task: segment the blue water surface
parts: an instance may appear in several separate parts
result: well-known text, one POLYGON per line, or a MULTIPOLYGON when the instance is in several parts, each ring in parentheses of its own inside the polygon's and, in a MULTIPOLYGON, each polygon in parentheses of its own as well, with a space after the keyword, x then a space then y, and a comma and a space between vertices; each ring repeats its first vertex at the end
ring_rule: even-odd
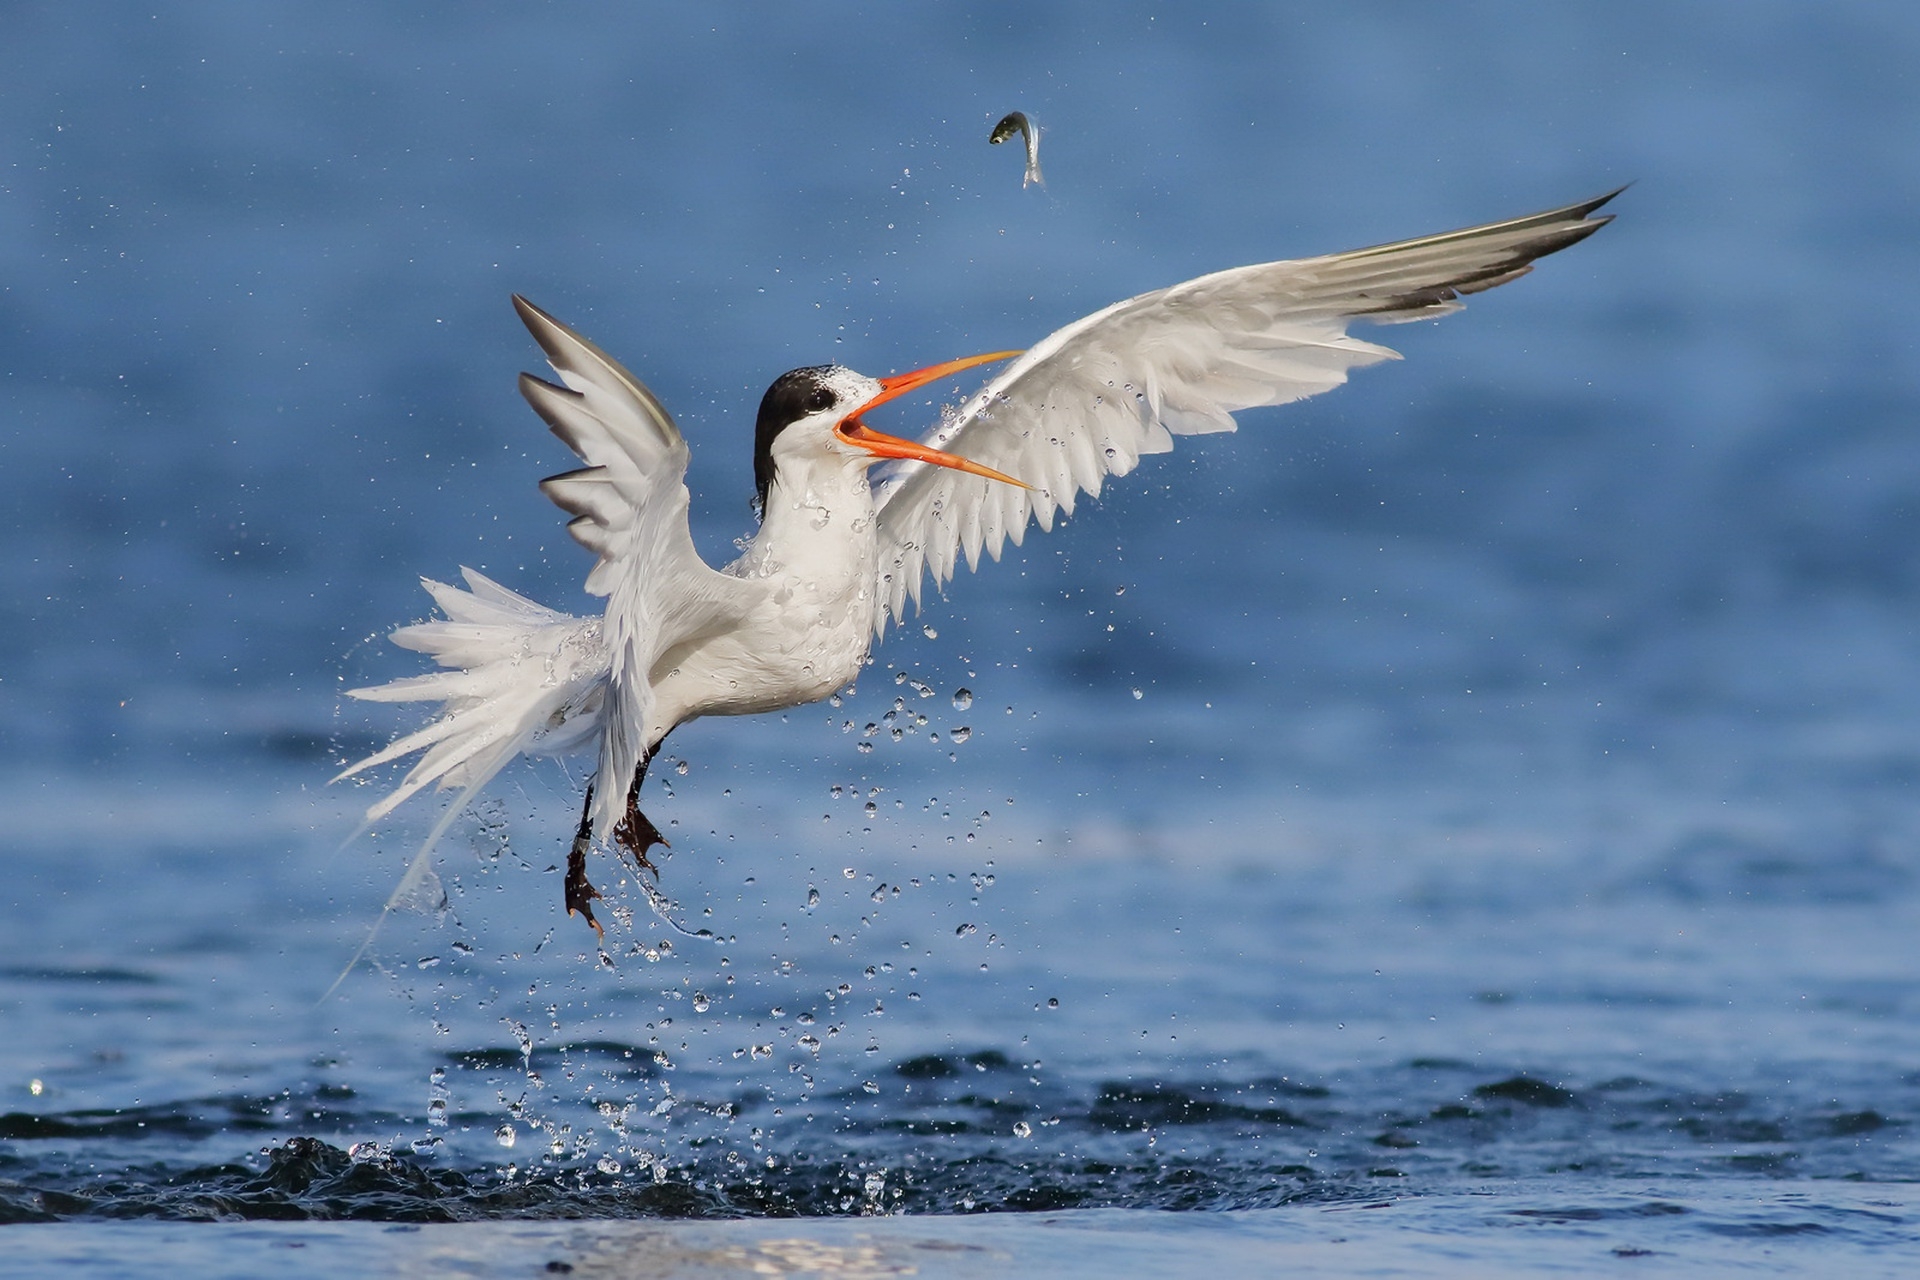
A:
MULTIPOLYGON (((1060 1245, 1048 1222, 1222 1272, 1262 1259, 1381 1274, 1618 1266, 1899 1274, 1916 1258, 1920 1017, 1920 464, 1916 324, 1920 15, 1896 4, 1669 6, 1084 6, 919 7, 73 5, 16 10, 0 48, 0 476, 0 795, 7 874, 0 905, 0 1220, 30 1223, 5 1267, 253 1264, 253 1237, 101 1226, 105 1219, 728 1219, 675 1266, 815 1269, 748 1219, 996 1213, 966 1233, 873 1237, 936 1275, 1109 1257, 1060 1245), (327 999, 435 812, 425 802, 351 841, 371 787, 327 779, 410 722, 341 691, 418 670, 383 634, 429 611, 417 581, 471 566, 557 607, 586 611, 583 557, 533 483, 571 462, 512 391, 538 358, 505 301, 521 291, 622 358, 672 407, 692 443, 695 540, 718 563, 749 528, 751 414, 773 375, 829 359, 877 373, 1018 345, 1121 297, 1226 266, 1352 247, 1565 204, 1631 181, 1612 227, 1444 321, 1377 332, 1408 359, 1160 458, 926 606, 839 704, 681 729, 653 780, 672 923, 624 883, 604 953, 561 909, 558 871, 587 762, 518 769, 453 830, 438 862, 445 907, 397 914, 327 999), (1041 122, 1044 189, 986 132, 1015 107, 1041 122)), ((587 1237, 434 1244, 496 1263, 641 1266, 587 1237)), ((352 1266, 370 1237, 312 1228, 312 1266, 352 1266)), ((852 1223, 779 1234, 853 1250, 852 1223)), ((885 410, 893 431, 931 425, 928 401, 885 410)))

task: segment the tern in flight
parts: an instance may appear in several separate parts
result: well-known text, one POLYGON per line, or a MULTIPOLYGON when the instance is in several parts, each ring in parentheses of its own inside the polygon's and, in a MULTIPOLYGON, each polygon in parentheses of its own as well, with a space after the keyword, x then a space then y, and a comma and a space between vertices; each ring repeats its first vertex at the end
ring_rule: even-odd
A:
POLYGON ((344 770, 341 778, 420 752, 398 787, 368 809, 371 824, 429 785, 460 792, 430 834, 388 907, 405 899, 426 877, 431 849, 466 803, 516 756, 597 752, 564 883, 565 905, 600 933, 586 855, 611 843, 640 876, 661 833, 639 808, 646 768, 674 727, 702 716, 767 712, 821 700, 855 680, 877 638, 933 585, 1021 540, 1031 520, 1044 530, 1148 454, 1170 451, 1175 436, 1235 430, 1234 412, 1298 400, 1341 385, 1350 369, 1398 357, 1394 351, 1347 335, 1351 322, 1402 323, 1455 312, 1461 298, 1527 274, 1534 260, 1579 242, 1611 219, 1594 212, 1619 192, 1530 216, 1334 255, 1232 268, 1125 300, 1061 328, 1026 351, 973 356, 878 380, 834 364, 798 369, 776 378, 759 406, 753 463, 761 524, 738 559, 718 570, 701 561, 689 532, 686 439, 649 389, 596 345, 520 297, 513 302, 560 381, 521 375, 520 392, 585 465, 540 483, 548 497, 571 516, 570 534, 597 557, 584 588, 607 601, 601 617, 554 612, 467 568, 464 586, 423 582, 445 617, 398 628, 394 643, 429 655, 444 669, 352 693, 362 700, 441 703, 436 719, 344 770), (918 443, 873 431, 863 417, 886 402, 975 366, 1006 360, 1006 368, 918 443), (868 468, 885 461, 894 469, 871 486, 868 468))

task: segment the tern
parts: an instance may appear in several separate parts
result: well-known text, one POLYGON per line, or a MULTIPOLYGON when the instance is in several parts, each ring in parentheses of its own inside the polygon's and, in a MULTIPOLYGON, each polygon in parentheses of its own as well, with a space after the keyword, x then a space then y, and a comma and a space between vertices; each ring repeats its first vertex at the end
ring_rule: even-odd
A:
POLYGON ((967 357, 879 379, 834 364, 792 370, 773 381, 757 412, 754 465, 759 526, 736 561, 716 570, 698 556, 689 530, 688 445, 669 413, 643 383, 593 343, 516 294, 512 302, 559 379, 520 376, 521 394, 585 465, 540 482, 544 493, 571 517, 569 533, 596 558, 584 588, 607 602, 598 618, 555 612, 466 567, 463 586, 422 579, 443 616, 393 631, 396 645, 428 655, 445 669, 351 692, 361 700, 441 703, 432 722, 344 769, 341 778, 420 752, 398 785, 366 812, 369 826, 430 785, 460 792, 433 828, 387 907, 403 902, 426 877, 432 848, 469 801, 516 756, 597 752, 564 878, 564 905, 602 936, 586 856, 598 846, 617 848, 644 888, 659 830, 640 810, 640 786, 665 737, 696 717, 769 712, 821 700, 854 681, 874 644, 923 594, 1023 538, 1031 521, 1043 530, 1148 455, 1171 450, 1175 436, 1234 431, 1234 412, 1295 401, 1342 385, 1351 369, 1399 357, 1395 351, 1348 335, 1352 322, 1399 323, 1448 315, 1468 296, 1526 275, 1535 259, 1580 242, 1612 218, 1593 215, 1619 192, 1525 217, 1332 255, 1233 268, 1130 298, 1063 327, 1029 349, 967 357), (1012 361, 919 443, 874 431, 862 418, 885 403, 979 365, 1012 361), (868 473, 874 463, 893 464, 876 485, 868 473))

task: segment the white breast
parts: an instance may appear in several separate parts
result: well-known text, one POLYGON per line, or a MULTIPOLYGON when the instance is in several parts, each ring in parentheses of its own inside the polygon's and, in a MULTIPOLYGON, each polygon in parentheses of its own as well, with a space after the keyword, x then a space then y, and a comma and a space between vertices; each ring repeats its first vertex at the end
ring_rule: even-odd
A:
POLYGON ((674 725, 702 715, 751 714, 819 701, 853 681, 862 669, 872 634, 877 557, 870 490, 858 461, 832 457, 798 476, 781 478, 769 491, 762 528, 726 574, 763 586, 766 594, 740 626, 665 655, 652 674, 657 697, 654 717, 659 735, 674 725))

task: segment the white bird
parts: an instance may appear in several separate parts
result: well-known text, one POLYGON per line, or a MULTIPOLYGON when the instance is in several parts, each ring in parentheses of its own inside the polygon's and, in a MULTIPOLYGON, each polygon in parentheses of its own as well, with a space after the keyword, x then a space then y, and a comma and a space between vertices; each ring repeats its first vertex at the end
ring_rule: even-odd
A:
POLYGON ((759 407, 754 457, 761 525, 737 560, 716 571, 698 557, 688 528, 687 441, 651 391, 599 348, 517 295, 513 301, 562 384, 522 374, 520 391, 586 466, 543 481, 540 488, 573 518, 568 531, 597 558, 584 587, 608 602, 600 618, 554 612, 467 568, 464 587, 423 580, 445 617, 397 629, 395 644, 431 655, 445 670, 351 692, 359 699, 442 703, 435 720, 342 771, 341 778, 419 752, 421 756, 397 787, 367 811, 370 824, 427 786, 459 789, 388 905, 404 900, 426 875, 432 847, 469 800, 516 756, 598 751, 569 860, 564 904, 598 931, 585 855, 609 841, 641 872, 660 833, 638 808, 644 772, 670 731, 695 717, 772 711, 823 699, 855 679, 872 645, 924 592, 1023 537, 1030 519, 1043 529, 1148 454, 1170 451, 1174 436, 1234 430, 1233 412, 1302 399, 1344 383, 1349 369, 1399 357, 1392 350, 1347 335, 1350 322, 1398 323, 1451 313, 1461 298, 1525 275, 1535 259, 1581 241, 1612 218, 1591 215, 1615 193, 1518 219, 1333 255, 1234 268, 1125 300, 1058 330, 1027 351, 980 355, 878 380, 835 365, 796 369, 775 380, 759 407), (860 419, 878 405, 978 364, 1014 361, 920 443, 879 434, 860 419), (870 488, 868 467, 892 459, 897 469, 870 488))

